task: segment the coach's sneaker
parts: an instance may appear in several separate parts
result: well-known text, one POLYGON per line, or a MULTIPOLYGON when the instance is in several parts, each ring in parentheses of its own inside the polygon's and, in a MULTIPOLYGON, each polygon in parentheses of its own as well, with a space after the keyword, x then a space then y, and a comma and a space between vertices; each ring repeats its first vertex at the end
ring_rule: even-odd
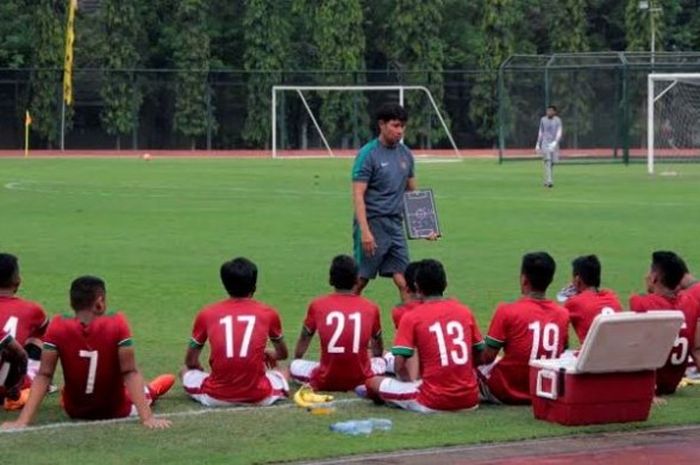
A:
POLYGON ((26 388, 19 391, 19 396, 15 400, 9 398, 11 397, 5 397, 3 408, 8 411, 21 410, 26 403, 29 397, 30 389, 26 388))
POLYGON ((163 374, 153 379, 147 386, 149 392, 152 400, 154 402, 160 397, 167 393, 171 389, 175 382, 176 378, 173 374, 163 374))

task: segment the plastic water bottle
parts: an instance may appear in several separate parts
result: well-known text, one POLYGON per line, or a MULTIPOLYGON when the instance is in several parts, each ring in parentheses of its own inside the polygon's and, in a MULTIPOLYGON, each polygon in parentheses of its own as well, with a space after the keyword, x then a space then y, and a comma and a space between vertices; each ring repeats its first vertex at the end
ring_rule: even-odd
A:
POLYGON ((352 420, 348 421, 334 423, 330 425, 330 430, 336 432, 353 436, 362 435, 370 435, 373 429, 373 422, 370 420, 352 420))
POLYGON ((368 421, 371 421, 374 429, 378 431, 389 431, 393 428, 393 424, 392 420, 388 419, 380 418, 372 418, 368 421))

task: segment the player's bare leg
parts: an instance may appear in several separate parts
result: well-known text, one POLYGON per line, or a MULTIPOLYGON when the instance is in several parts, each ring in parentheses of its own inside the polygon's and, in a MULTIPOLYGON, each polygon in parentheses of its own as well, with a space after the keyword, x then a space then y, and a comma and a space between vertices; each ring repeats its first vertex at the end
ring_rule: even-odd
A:
POLYGON ((394 273, 392 277, 395 284, 399 292, 399 297, 400 295, 401 302, 407 302, 411 299, 409 293, 403 273, 394 273))
POLYGON ((353 289, 353 293, 357 295, 361 295, 364 289, 367 285, 369 281, 367 278, 363 278, 361 277, 359 278, 358 278, 357 282, 354 288, 353 289))

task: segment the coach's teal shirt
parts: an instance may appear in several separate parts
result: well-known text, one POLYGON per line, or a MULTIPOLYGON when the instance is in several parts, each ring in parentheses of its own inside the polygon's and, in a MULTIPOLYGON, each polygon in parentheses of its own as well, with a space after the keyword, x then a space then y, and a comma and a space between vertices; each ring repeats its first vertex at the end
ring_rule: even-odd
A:
POLYGON ((402 142, 390 147, 383 146, 379 139, 374 139, 361 148, 355 160, 352 175, 352 181, 367 182, 367 189, 365 195, 367 219, 382 216, 401 216, 403 212, 403 196, 406 190, 408 179, 414 177, 414 159, 409 149, 402 142))

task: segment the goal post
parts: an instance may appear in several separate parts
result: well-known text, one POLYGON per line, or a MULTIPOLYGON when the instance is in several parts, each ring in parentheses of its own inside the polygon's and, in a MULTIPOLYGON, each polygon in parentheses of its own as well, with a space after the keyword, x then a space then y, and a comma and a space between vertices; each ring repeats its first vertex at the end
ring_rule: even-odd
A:
POLYGON ((700 73, 650 73, 647 80, 647 169, 649 174, 653 174, 656 163, 662 160, 682 161, 700 157, 700 73))
POLYGON ((434 97, 427 87, 414 85, 373 85, 342 86, 304 85, 299 86, 291 85, 274 85, 271 92, 271 149, 273 158, 278 158, 278 109, 278 92, 295 92, 299 98, 308 117, 315 129, 326 151, 330 157, 334 158, 335 154, 304 92, 397 92, 400 105, 404 106, 405 92, 410 91, 421 92, 425 94, 447 137, 455 155, 459 157, 460 153, 452 134, 442 113, 434 97))

